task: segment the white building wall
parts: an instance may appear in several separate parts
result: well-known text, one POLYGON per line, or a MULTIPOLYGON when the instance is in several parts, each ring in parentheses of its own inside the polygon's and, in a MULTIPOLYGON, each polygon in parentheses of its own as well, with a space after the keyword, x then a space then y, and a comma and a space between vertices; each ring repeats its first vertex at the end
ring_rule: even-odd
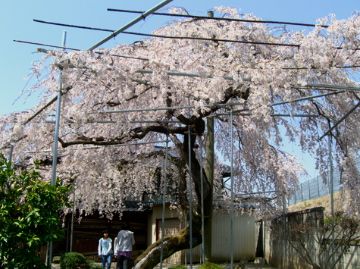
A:
MULTIPOLYGON (((255 259, 256 243, 256 226, 254 217, 247 215, 234 214, 233 219, 233 242, 234 246, 233 253, 235 261, 255 259)), ((212 259, 220 261, 229 261, 231 256, 231 239, 230 218, 230 214, 217 212, 213 214, 212 233, 212 259)))

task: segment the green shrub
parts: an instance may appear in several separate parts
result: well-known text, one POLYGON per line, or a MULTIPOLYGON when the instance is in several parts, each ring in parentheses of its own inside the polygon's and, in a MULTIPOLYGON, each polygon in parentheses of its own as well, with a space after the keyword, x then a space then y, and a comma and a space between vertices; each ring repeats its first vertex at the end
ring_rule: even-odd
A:
POLYGON ((46 268, 41 258, 39 250, 50 241, 56 241, 62 238, 64 234, 62 226, 62 219, 59 214, 64 208, 69 206, 68 200, 69 192, 69 187, 61 186, 59 180, 56 186, 52 186, 48 181, 43 179, 38 171, 29 168, 28 170, 15 169, 12 163, 8 162, 3 155, 0 154, 0 268, 13 268, 22 269, 35 268, 39 269, 46 268))
POLYGON ((90 269, 102 269, 102 266, 94 261, 92 260, 87 261, 89 262, 89 265, 90 269))
POLYGON ((223 269, 223 267, 217 264, 207 262, 199 266, 199 269, 223 269))
POLYGON ((60 263, 60 268, 63 269, 79 269, 77 268, 86 269, 90 269, 90 264, 86 258, 85 256, 80 253, 74 252, 67 252, 69 253, 65 253, 61 258, 60 263))

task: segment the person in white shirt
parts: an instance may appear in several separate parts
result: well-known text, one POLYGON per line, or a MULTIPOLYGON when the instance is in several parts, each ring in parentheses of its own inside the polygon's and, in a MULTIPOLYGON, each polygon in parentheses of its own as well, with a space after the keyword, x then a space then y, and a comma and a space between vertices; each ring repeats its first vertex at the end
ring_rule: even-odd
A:
POLYGON ((98 250, 98 255, 100 256, 103 269, 110 269, 111 265, 112 253, 112 241, 109 237, 108 231, 104 231, 103 233, 103 237, 99 239, 98 250))
POLYGON ((117 264, 117 269, 129 269, 129 264, 132 258, 132 254, 133 246, 135 243, 134 237, 134 233, 132 231, 126 230, 120 230, 117 236, 114 240, 114 244, 115 256, 116 256, 118 261, 117 264))

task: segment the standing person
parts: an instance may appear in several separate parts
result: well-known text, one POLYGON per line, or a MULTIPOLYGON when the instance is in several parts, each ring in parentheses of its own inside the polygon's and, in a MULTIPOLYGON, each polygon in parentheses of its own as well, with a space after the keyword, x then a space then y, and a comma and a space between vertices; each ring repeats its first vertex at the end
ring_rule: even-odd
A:
POLYGON ((135 243, 134 237, 134 233, 132 231, 123 229, 125 230, 120 230, 117 236, 114 241, 115 256, 116 256, 118 261, 117 264, 117 269, 129 269, 130 267, 129 265, 132 258, 132 252, 133 246, 135 243))
POLYGON ((108 231, 105 230, 103 233, 103 237, 99 239, 98 250, 98 255, 100 256, 103 269, 110 269, 111 265, 112 253, 112 240, 113 239, 109 238, 109 234, 108 231))

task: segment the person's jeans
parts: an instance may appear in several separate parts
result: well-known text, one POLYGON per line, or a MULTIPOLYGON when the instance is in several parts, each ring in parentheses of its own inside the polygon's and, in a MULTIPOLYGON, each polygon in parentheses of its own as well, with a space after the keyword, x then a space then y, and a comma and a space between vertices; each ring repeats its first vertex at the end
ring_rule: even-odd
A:
POLYGON ((131 260, 130 258, 123 256, 119 256, 118 259, 117 265, 117 269, 130 269, 131 267, 131 263, 130 265, 131 260))
POLYGON ((101 259, 102 267, 104 269, 110 269, 111 265, 111 261, 112 255, 110 254, 106 255, 101 255, 101 259))

